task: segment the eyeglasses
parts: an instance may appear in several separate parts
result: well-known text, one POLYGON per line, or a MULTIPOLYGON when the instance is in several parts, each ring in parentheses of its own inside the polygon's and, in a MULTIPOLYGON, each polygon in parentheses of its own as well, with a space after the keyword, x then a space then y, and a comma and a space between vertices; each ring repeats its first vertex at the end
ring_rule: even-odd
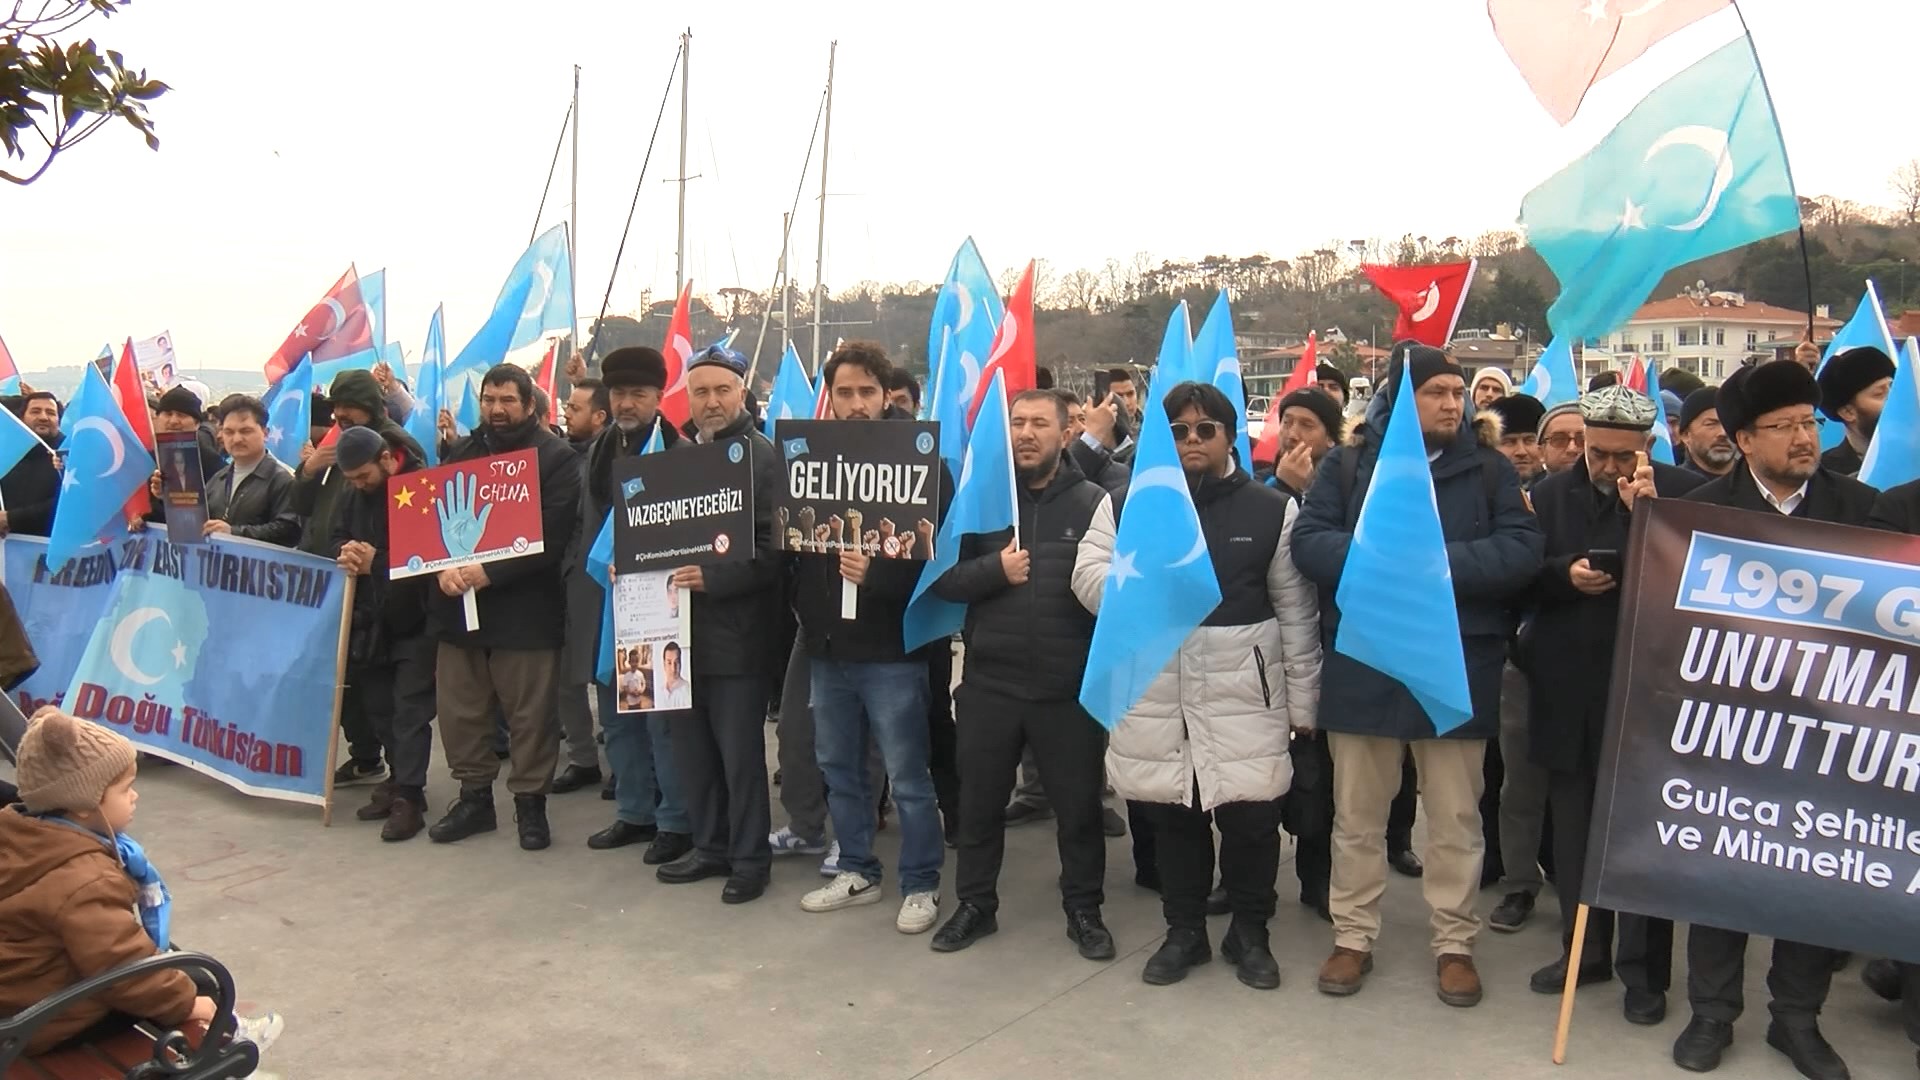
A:
POLYGON ((1548 446, 1558 450, 1564 450, 1570 446, 1575 448, 1584 449, 1585 441, 1583 433, 1561 433, 1548 436, 1544 441, 1548 446))
POLYGON ((1183 422, 1174 422, 1170 424, 1171 432, 1175 443, 1188 441, 1190 435, 1195 436, 1202 442, 1212 441, 1224 431, 1222 424, 1209 420, 1190 424, 1183 422))
POLYGON ((1796 421, 1786 421, 1770 424, 1755 424, 1755 430, 1774 434, 1791 436, 1797 434, 1818 435, 1824 423, 1824 418, 1815 417, 1804 420, 1796 421))

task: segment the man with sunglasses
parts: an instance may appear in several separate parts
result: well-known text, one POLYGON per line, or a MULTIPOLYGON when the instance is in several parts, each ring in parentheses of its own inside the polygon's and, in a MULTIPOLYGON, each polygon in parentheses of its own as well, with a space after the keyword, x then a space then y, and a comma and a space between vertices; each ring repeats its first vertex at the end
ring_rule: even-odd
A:
MULTIPOLYGON (((1759 512, 1858 526, 1869 524, 1876 489, 1820 464, 1820 424, 1815 411, 1823 396, 1814 375, 1798 360, 1780 360, 1736 371, 1717 391, 1718 418, 1733 438, 1744 461, 1726 475, 1687 494, 1687 499, 1759 512)), ((1802 1075, 1817 1080, 1844 1080, 1850 1071, 1819 1031, 1817 1019, 1829 991, 1837 953, 1829 948, 1775 939, 1768 981, 1772 1019, 1766 1035, 1768 1044, 1787 1056, 1802 1075)), ((1696 1073, 1714 1070, 1733 1040, 1733 1024, 1743 1012, 1744 963, 1748 940, 1747 933, 1694 924, 1687 935, 1688 994, 1694 1017, 1672 1047, 1675 1063, 1696 1073)))
MULTIPOLYGON (((1586 394, 1580 401, 1584 453, 1569 469, 1544 479, 1532 489, 1533 504, 1546 540, 1545 563, 1535 582, 1533 614, 1521 631, 1517 656, 1529 683, 1527 755, 1533 765, 1546 771, 1561 914, 1561 958, 1534 973, 1530 986, 1538 994, 1561 993, 1586 861, 1621 595, 1617 577, 1626 555, 1634 499, 1644 480, 1661 496, 1678 497, 1706 482, 1689 471, 1660 464, 1648 465, 1643 477, 1639 460, 1649 451, 1658 408, 1650 397, 1617 384, 1586 394)), ((1624 913, 1618 915, 1618 958, 1614 954, 1616 916, 1595 908, 1588 921, 1580 984, 1608 981, 1616 966, 1626 987, 1624 1016, 1635 1024, 1658 1024, 1666 1012, 1665 992, 1670 984, 1673 923, 1624 913)))

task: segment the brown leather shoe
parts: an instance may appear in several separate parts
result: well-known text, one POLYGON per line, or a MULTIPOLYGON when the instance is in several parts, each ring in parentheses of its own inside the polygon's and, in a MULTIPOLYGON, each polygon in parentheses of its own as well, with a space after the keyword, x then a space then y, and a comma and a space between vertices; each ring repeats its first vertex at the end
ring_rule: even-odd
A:
POLYGON ((1318 973, 1317 987, 1320 992, 1335 996, 1349 996, 1356 993, 1362 988, 1366 974, 1372 970, 1373 964, 1371 953, 1336 946, 1318 973))
POLYGON ((374 821, 388 818, 396 799, 396 789, 390 781, 382 781, 373 788, 369 802, 356 812, 357 819, 363 821, 374 821))
POLYGON ((394 842, 407 840, 419 833, 424 826, 423 808, 412 800, 404 797, 394 799, 390 806, 390 812, 381 831, 382 841, 394 842))
POLYGON ((1444 1003, 1456 1007, 1473 1007, 1482 1000, 1482 985, 1472 958, 1463 954, 1450 953, 1439 956, 1437 964, 1437 991, 1439 999, 1444 1003))

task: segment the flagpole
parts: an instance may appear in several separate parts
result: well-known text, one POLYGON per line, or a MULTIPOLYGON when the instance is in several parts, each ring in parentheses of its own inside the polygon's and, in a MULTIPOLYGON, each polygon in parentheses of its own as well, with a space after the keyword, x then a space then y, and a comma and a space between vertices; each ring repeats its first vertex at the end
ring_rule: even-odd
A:
POLYGON ((691 28, 681 34, 681 105, 679 153, 678 206, 676 260, 676 297, 685 290, 685 232, 687 165, 687 136, 688 132, 691 28))
POLYGON ((837 51, 837 40, 830 43, 829 69, 825 96, 821 170, 816 257, 816 276, 813 293, 813 338, 812 347, 813 373, 819 372, 822 361, 821 348, 825 233, 829 155, 830 151, 834 70, 837 51))
MULTIPOLYGON (((577 284, 580 280, 577 246, 580 233, 578 227, 578 206, 580 85, 581 67, 577 64, 573 66, 572 145, 570 175, 570 206, 568 242, 571 291, 577 296, 577 284)), ((570 315, 568 331, 569 361, 579 352, 577 345, 577 303, 570 315)), ((557 391, 562 384, 562 369, 556 358, 553 388, 557 391)), ((557 412, 560 404, 556 401, 551 405, 557 412)))
MULTIPOLYGON (((1738 0, 1729 1, 1739 20, 1770 112, 1773 118, 1776 136, 1779 141, 1783 168, 1787 174, 1789 185, 1796 200, 1797 220, 1804 217, 1797 212, 1798 190, 1793 178, 1779 114, 1749 25, 1738 0)), ((1796 227, 1806 284, 1808 341, 1814 340, 1815 299, 1804 219, 1796 227)))

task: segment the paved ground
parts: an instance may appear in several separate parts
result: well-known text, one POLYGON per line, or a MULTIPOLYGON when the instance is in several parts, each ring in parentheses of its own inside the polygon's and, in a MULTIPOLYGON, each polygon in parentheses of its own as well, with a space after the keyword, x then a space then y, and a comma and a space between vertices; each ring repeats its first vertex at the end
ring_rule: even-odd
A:
MULTIPOLYGON (((739 908, 719 904, 720 881, 664 887, 640 863, 640 849, 590 853, 583 840, 609 818, 610 806, 588 791, 552 799, 557 846, 543 854, 518 851, 504 810, 501 832, 455 845, 384 844, 351 814, 366 789, 348 790, 335 826, 322 830, 315 809, 248 799, 181 768, 146 769, 137 832, 166 874, 177 900, 176 933, 189 946, 213 952, 233 968, 245 997, 284 1011, 289 1024, 267 1067, 289 1080, 456 1078, 1009 1078, 1013 1077, 1636 1078, 1684 1075, 1666 1057, 1683 1015, 1647 1031, 1620 1019, 1618 984, 1582 991, 1567 1067, 1548 1063, 1556 1000, 1527 992, 1526 975, 1555 952, 1552 900, 1520 936, 1485 935, 1480 958, 1488 999, 1475 1010, 1453 1010, 1435 999, 1418 883, 1392 879, 1376 972, 1361 995, 1341 1001, 1314 992, 1311 977, 1330 945, 1327 927, 1290 900, 1291 863, 1282 866, 1282 909, 1273 930, 1285 982, 1277 993, 1247 990, 1218 959, 1175 988, 1146 987, 1138 973, 1162 931, 1156 898, 1134 886, 1126 841, 1111 842, 1106 913, 1122 955, 1104 966, 1081 960, 1063 936, 1050 827, 1024 826, 1010 836, 1000 933, 962 954, 938 955, 892 928, 896 902, 815 917, 798 910, 798 896, 818 883, 815 860, 781 861, 767 897, 739 908)), ((1913 1077, 1914 1059, 1891 1008, 1860 987, 1856 966, 1838 977, 1825 1028, 1860 1078, 1913 1077)), ((1749 970, 1750 1011, 1722 1075, 1781 1080, 1797 1075, 1764 1042, 1764 966, 1757 946, 1749 970)), ((431 793, 437 808, 454 793, 443 778, 431 793)))

